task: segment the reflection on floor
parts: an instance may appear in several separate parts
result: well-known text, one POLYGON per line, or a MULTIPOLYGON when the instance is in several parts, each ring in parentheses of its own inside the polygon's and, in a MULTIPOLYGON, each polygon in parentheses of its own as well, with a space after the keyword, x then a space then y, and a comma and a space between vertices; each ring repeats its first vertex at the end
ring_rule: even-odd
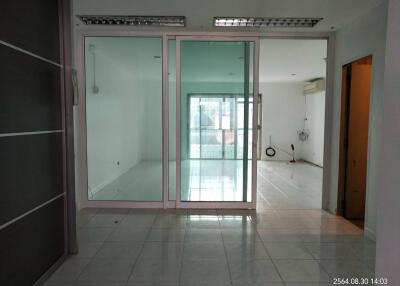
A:
POLYGON ((322 203, 322 177, 323 169, 319 167, 303 162, 292 163, 276 161, 258 161, 258 189, 257 208, 267 209, 272 208, 276 209, 280 208, 287 209, 321 209, 322 203))
MULTIPOLYGON (((243 201, 243 160, 187 160, 182 162, 181 175, 182 180, 181 189, 181 197, 182 201, 243 201)), ((250 202, 251 198, 251 163, 249 160, 248 165, 248 186, 247 197, 250 202)))
MULTIPOLYGON (((70 257, 50 278, 46 286, 65 285, 109 285, 120 286, 159 285, 170 286, 174 285, 219 286, 281 285, 292 286, 333 285, 333 277, 374 277, 375 243, 364 236, 362 230, 344 219, 320 210, 321 200, 322 169, 303 163, 289 164, 281 162, 258 162, 258 198, 257 211, 243 210, 168 210, 84 209, 78 213, 77 222, 80 251, 78 255, 70 257)), ((212 181, 214 176, 223 176, 231 171, 228 166, 223 174, 212 168, 215 163, 206 163, 197 169, 195 164, 190 172, 193 176, 201 174, 212 181)), ((209 185, 212 190, 216 184, 222 185, 224 178, 209 185)))
POLYGON ((129 286, 150 285, 194 285, 198 286, 243 285, 280 285, 292 286, 333 285, 333 278, 374 277, 375 244, 364 236, 360 229, 343 219, 319 210, 260 209, 256 212, 244 210, 164 210, 84 209, 78 213, 78 235, 80 250, 78 255, 70 257, 50 278, 45 286, 62 285, 125 285, 129 286))
MULTIPOLYGON (((181 170, 182 183, 181 192, 181 197, 183 201, 243 201, 243 161, 239 160, 186 160, 182 161, 181 170)), ((116 200, 139 201, 162 201, 162 167, 160 162, 156 161, 145 161, 138 164, 109 184, 91 196, 91 200, 116 200)), ((175 176, 175 163, 171 161, 170 166, 171 171, 175 176)), ((175 181, 171 180, 171 193, 175 192, 175 181)), ((248 194, 247 198, 251 200, 251 188, 248 188, 248 194)), ((249 177, 248 182, 250 187, 251 179, 251 170, 249 167, 249 177)))
MULTIPOLYGON (((322 169, 306 163, 298 162, 294 164, 283 162, 258 161, 258 198, 259 206, 265 208, 320 208, 322 197, 322 169)), ((243 201, 243 162, 239 160, 187 160, 182 162, 182 191, 181 196, 182 200, 195 201, 243 201)), ((162 171, 161 164, 157 161, 142 162, 96 193, 91 198, 95 200, 162 201, 162 171)), ((249 165, 248 180, 248 185, 251 185, 251 169, 249 165)), ((174 180, 170 180, 171 194, 175 189, 174 180)), ((174 176, 175 163, 171 161, 170 169, 174 176)), ((251 198, 250 186, 247 197, 251 198)))
POLYGON ((162 201, 162 164, 158 161, 143 161, 138 164, 109 184, 94 194, 89 194, 91 200, 111 200, 144 201, 162 201))

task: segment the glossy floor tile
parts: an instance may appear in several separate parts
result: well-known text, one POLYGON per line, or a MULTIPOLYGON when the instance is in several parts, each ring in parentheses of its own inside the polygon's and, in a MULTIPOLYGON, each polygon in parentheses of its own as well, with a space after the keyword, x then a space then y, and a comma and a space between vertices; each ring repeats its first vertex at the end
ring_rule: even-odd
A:
MULTIPOLYGON (((258 199, 262 202, 259 206, 279 208, 312 208, 317 209, 321 208, 322 192, 322 168, 301 162, 292 163, 269 161, 258 161, 258 199)), ((239 160, 186 160, 181 163, 182 168, 181 197, 182 201, 243 201, 243 162, 239 160)), ((91 190, 89 196, 91 200, 116 200, 139 201, 162 201, 161 182, 161 177, 153 174, 160 174, 161 163, 145 161, 140 163, 95 192, 91 190)), ((248 190, 249 199, 252 193, 248 190)), ((173 169, 176 163, 171 163, 173 169)), ((99 223, 93 220, 94 225, 99 223)), ((251 178, 251 172, 248 177, 251 178)))
POLYGON ((133 269, 132 274, 129 279, 129 281, 144 282, 178 282, 181 267, 182 259, 174 257, 164 258, 149 258, 141 257, 137 262, 133 269))
POLYGON ((285 259, 283 260, 275 260, 274 262, 284 282, 329 282, 333 280, 324 269, 321 264, 314 260, 303 260, 285 259))
MULTIPOLYGON (((78 232, 80 251, 79 255, 71 257, 51 276, 47 284, 51 286, 64 285, 72 286, 79 285, 189 285, 261 285, 266 286, 331 285, 333 277, 373 277, 374 269, 375 243, 363 235, 361 229, 352 229, 353 225, 347 221, 320 210, 288 209, 251 211, 195 210, 110 210, 99 210, 91 216, 97 224, 86 223, 80 226, 78 232), (329 221, 331 228, 323 228, 320 223, 303 225, 300 229, 294 224, 284 223, 291 218, 295 221, 329 221), (119 223, 104 228, 116 217, 119 223), (280 225, 270 221, 284 222, 280 225)), ((86 214, 88 210, 83 210, 79 215, 86 214)))
POLYGON ((95 258, 86 266, 78 278, 79 281, 112 282, 122 282, 127 281, 134 263, 131 259, 126 259, 102 258, 95 258))
MULTIPOLYGON (((182 191, 181 196, 182 200, 187 201, 242 201, 243 197, 242 187, 243 185, 243 164, 242 160, 186 160, 181 163, 182 169, 181 174, 182 178, 181 187, 182 191)), ((92 187, 89 193, 90 200, 110 200, 143 201, 162 201, 162 196, 161 185, 162 181, 160 176, 162 167, 160 162, 144 161, 139 163, 112 181, 100 187, 92 187)), ((175 163, 171 163, 171 168, 175 168, 175 163)))
POLYGON ((230 260, 229 263, 231 273, 232 283, 241 283, 245 282, 254 283, 279 282, 282 281, 278 272, 272 260, 268 259, 255 259, 245 260, 242 259, 238 260, 230 260))
POLYGON ((332 285, 333 277, 373 277, 375 257, 375 242, 365 237, 362 230, 344 219, 321 210, 317 202, 320 198, 319 190, 322 176, 321 170, 306 164, 291 165, 279 162, 259 163, 259 171, 265 179, 259 179, 257 210, 192 210, 84 209, 79 212, 77 218, 78 226, 79 254, 68 259, 49 279, 46 286, 158 286, 306 286, 321 286, 332 285))
POLYGON ((228 264, 225 257, 223 256, 219 258, 184 259, 181 270, 180 281, 182 282, 221 283, 230 283, 230 278, 228 264))
POLYGON ((279 208, 290 209, 320 209, 322 200, 322 175, 323 169, 303 162, 290 163, 277 161, 258 161, 258 170, 257 174, 258 184, 258 197, 260 208, 271 208, 275 209, 279 208))
POLYGON ((103 183, 99 186, 92 186, 89 190, 88 195, 91 200, 113 200, 148 201, 162 201, 162 166, 161 162, 153 161, 141 161, 121 175, 110 182, 103 183))

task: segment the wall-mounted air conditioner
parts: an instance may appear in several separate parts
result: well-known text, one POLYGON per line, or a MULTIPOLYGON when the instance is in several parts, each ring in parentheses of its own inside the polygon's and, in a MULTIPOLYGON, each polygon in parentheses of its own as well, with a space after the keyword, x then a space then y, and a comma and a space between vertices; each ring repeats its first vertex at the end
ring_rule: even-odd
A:
POLYGON ((311 94, 323 91, 325 91, 325 86, 326 86, 325 82, 325 78, 319 78, 306 83, 304 87, 304 95, 311 94))

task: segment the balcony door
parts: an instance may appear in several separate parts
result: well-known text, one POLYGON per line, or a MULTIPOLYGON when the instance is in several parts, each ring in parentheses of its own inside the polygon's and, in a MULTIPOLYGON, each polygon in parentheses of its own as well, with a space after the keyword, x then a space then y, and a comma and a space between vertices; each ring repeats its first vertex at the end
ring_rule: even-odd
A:
POLYGON ((176 78, 177 138, 176 142, 177 164, 177 180, 176 207, 232 208, 253 207, 255 203, 255 195, 256 184, 255 180, 256 156, 256 135, 251 131, 257 127, 252 125, 257 117, 252 107, 257 100, 253 95, 258 88, 256 51, 257 47, 257 38, 232 38, 176 37, 176 78))
MULTIPOLYGON (((188 109, 189 115, 188 133, 189 147, 188 153, 190 159, 194 159, 213 160, 211 159, 221 160, 230 159, 235 160, 243 158, 243 145, 244 127, 242 123, 244 122, 244 99, 243 94, 189 94, 189 105, 188 109)), ((251 158, 252 126, 252 99, 250 96, 249 101, 248 158, 251 158)))

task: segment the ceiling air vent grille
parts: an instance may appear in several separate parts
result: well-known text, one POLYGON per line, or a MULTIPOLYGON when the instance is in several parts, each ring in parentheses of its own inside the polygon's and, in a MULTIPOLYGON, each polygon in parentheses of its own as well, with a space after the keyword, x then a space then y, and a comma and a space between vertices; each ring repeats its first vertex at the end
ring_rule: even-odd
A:
POLYGON ((324 18, 275 18, 253 17, 214 17, 214 27, 257 27, 261 28, 265 27, 270 28, 283 28, 281 27, 290 28, 310 28, 315 26, 319 22, 324 18))
POLYGON ((159 26, 176 27, 184 27, 186 24, 186 16, 116 16, 108 15, 110 16, 102 15, 80 15, 76 17, 78 17, 84 24, 89 25, 117 25, 140 26, 154 26, 161 27, 159 26))

